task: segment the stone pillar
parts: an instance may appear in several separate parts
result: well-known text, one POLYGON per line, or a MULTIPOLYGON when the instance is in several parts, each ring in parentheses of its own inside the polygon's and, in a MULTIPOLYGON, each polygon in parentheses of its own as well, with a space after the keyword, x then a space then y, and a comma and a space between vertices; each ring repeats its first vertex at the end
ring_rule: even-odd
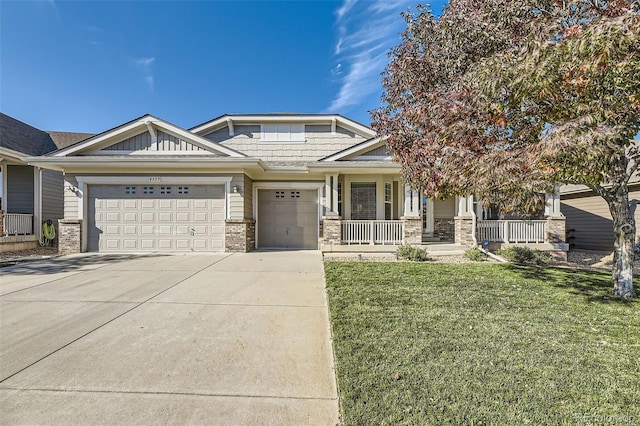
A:
POLYGON ((566 218, 563 216, 551 216, 546 218, 546 242, 554 244, 559 243, 566 243, 566 218))
POLYGON ((421 216, 404 216, 400 218, 403 222, 403 245, 422 245, 422 220, 421 216))
POLYGON ((2 210, 0 210, 0 237, 3 236, 4 236, 4 211, 2 210))
POLYGON ((225 252, 238 252, 243 253, 253 251, 255 248, 255 220, 251 219, 227 219, 225 222, 225 252))
POLYGON ((335 245, 341 245, 341 226, 342 218, 339 216, 323 216, 322 235, 322 246, 335 245))
POLYGON ((455 243, 465 246, 473 246, 473 220, 471 216, 457 216, 454 218, 455 224, 455 243))
POLYGON ((82 220, 78 219, 61 219, 58 223, 59 228, 58 230, 59 234, 58 241, 58 253, 61 255, 66 255, 80 253, 82 250, 82 220))

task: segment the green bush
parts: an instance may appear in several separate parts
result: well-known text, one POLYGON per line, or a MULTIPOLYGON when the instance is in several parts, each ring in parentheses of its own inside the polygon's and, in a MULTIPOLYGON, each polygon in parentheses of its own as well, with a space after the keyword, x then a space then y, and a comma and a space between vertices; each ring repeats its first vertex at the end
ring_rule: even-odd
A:
POLYGON ((397 258, 402 259, 413 261, 424 261, 428 260, 428 254, 426 249, 420 247, 408 245, 402 245, 397 248, 397 258))
POLYGON ((480 249, 476 247, 473 247, 465 251, 464 256, 469 259, 473 261, 482 261, 486 259, 485 255, 480 249))
POLYGON ((532 249, 528 247, 521 247, 515 246, 501 249, 496 252, 497 254, 514 263, 519 264, 547 265, 552 260, 552 256, 547 252, 541 251, 536 249, 532 249))

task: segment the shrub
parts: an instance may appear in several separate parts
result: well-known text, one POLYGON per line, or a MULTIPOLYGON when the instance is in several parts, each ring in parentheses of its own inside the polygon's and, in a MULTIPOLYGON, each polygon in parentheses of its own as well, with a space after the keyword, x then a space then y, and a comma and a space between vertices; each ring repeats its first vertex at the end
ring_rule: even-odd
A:
POLYGON ((514 263, 521 264, 546 265, 552 260, 552 256, 547 252, 541 251, 536 249, 532 249, 528 247, 520 247, 516 246, 502 249, 496 252, 497 254, 514 263))
POLYGON ((428 260, 428 254, 426 249, 420 247, 408 245, 402 245, 398 247, 396 254, 398 258, 412 261, 424 261, 428 260))
POLYGON ((486 259, 485 255, 480 249, 476 247, 473 247, 465 251, 464 256, 469 259, 473 261, 482 261, 486 259))

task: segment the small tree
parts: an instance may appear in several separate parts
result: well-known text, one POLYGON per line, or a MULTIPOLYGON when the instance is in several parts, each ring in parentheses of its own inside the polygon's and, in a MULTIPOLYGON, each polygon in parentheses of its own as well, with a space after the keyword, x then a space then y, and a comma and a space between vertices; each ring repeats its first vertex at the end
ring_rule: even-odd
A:
POLYGON ((435 18, 426 7, 418 7, 417 12, 404 14, 407 25, 402 43, 391 52, 391 60, 383 75, 385 106, 373 113, 373 127, 387 137, 389 147, 403 166, 404 177, 429 195, 439 197, 476 193, 505 210, 532 212, 543 204, 542 192, 551 192, 560 183, 584 184, 607 201, 614 221, 615 245, 613 274, 614 294, 624 297, 633 297, 632 269, 635 224, 628 197, 628 181, 638 168, 639 149, 632 139, 640 129, 640 17, 631 1, 486 0, 452 0, 439 18, 435 18))

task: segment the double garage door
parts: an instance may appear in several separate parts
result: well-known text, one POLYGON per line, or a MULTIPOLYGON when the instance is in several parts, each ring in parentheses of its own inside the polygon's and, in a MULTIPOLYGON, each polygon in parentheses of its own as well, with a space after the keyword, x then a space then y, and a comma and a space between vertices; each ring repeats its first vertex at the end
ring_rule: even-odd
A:
POLYGON ((318 212, 318 190, 305 190, 289 189, 273 190, 259 189, 258 194, 258 219, 257 227, 258 234, 257 243, 260 248, 314 249, 318 249, 318 231, 319 227, 318 212))
POLYGON ((157 251, 224 251, 225 190, 223 185, 91 185, 89 189, 88 210, 88 250, 105 252, 112 251, 129 251, 134 252, 157 251))

